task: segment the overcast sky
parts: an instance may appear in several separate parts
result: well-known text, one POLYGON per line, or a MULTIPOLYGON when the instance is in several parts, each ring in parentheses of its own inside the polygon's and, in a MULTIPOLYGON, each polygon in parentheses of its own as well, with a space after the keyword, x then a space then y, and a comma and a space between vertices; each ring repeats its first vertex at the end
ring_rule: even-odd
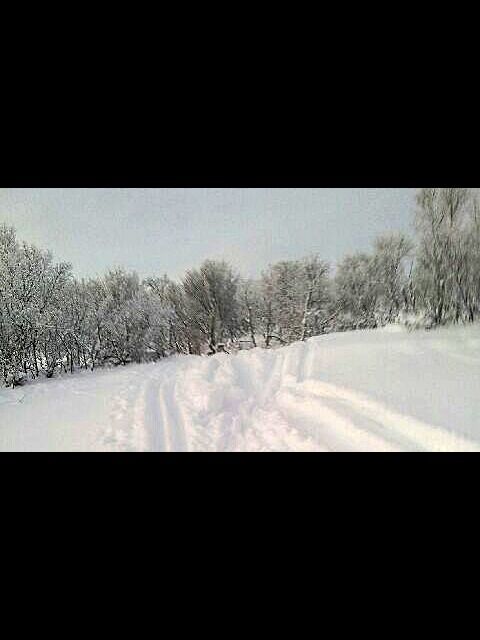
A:
POLYGON ((115 265, 138 271, 141 276, 166 273, 175 278, 181 277, 186 269, 199 265, 205 258, 226 258, 246 276, 256 276, 270 263, 283 259, 297 258, 315 252, 333 264, 349 252, 368 249, 375 236, 384 232, 400 230, 412 232, 415 189, 104 189, 0 189, 0 221, 16 227, 19 238, 52 251, 57 259, 71 262, 77 276, 96 275, 115 265))

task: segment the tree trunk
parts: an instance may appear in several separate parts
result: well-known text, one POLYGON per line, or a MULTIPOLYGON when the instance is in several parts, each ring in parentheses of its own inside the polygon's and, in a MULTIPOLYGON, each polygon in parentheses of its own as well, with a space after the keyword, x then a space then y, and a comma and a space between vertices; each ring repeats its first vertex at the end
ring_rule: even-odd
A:
POLYGON ((211 351, 212 355, 213 354, 217 352, 216 346, 216 342, 215 323, 216 319, 214 315, 211 320, 210 330, 209 343, 209 347, 211 351))
POLYGON ((307 320, 310 309, 312 296, 312 291, 310 290, 307 295, 306 298, 304 308, 304 312, 302 320, 302 331, 301 340, 305 342, 307 330, 307 320))
POLYGON ((247 306, 248 312, 248 321, 252 342, 255 348, 257 346, 255 338, 255 332, 253 324, 252 317, 253 316, 251 306, 247 306))
POLYGON ((34 338, 32 342, 33 357, 35 373, 35 375, 37 378, 39 374, 37 358, 36 346, 36 342, 34 338))

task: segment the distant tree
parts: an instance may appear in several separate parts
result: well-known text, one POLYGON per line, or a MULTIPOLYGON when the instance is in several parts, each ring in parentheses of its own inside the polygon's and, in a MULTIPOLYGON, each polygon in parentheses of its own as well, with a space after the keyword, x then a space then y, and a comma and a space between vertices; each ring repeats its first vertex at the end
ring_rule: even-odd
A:
POLYGON ((239 303, 241 311, 243 332, 249 336, 254 347, 257 347, 256 335, 259 325, 259 320, 261 305, 261 301, 260 292, 258 284, 252 280, 245 280, 240 283, 239 290, 239 303))
POLYGON ((329 298, 328 291, 328 265, 316 256, 312 256, 296 261, 282 261, 270 266, 268 270, 263 273, 259 286, 259 319, 267 348, 273 339, 285 344, 298 340, 304 340, 308 337, 323 332, 324 324, 323 319, 325 315, 329 298))
POLYGON ((106 317, 103 327, 103 340, 106 350, 105 357, 114 363, 124 365, 132 361, 140 361, 142 356, 143 336, 149 323, 141 311, 142 305, 139 279, 137 273, 128 273, 120 269, 106 273, 102 283, 105 291, 105 305, 106 317))
POLYGON ((372 277, 378 284, 377 310, 382 322, 390 322, 399 315, 400 311, 405 307, 405 297, 408 286, 407 259, 412 256, 413 244, 405 235, 397 233, 378 237, 375 241, 372 266, 372 277))
POLYGON ((301 326, 303 297, 299 287, 300 271, 300 263, 296 261, 281 261, 271 266, 263 273, 260 286, 262 301, 260 319, 266 347, 270 346, 272 340, 276 340, 282 344, 287 344, 301 338, 301 326))
POLYGON ((301 325, 301 340, 303 341, 308 337, 323 332, 323 324, 322 322, 325 318, 325 313, 329 299, 328 277, 329 269, 329 265, 325 262, 321 261, 318 256, 312 256, 302 260, 299 276, 299 285, 304 302, 301 325))
POLYGON ((375 267, 373 257, 361 252, 348 256, 346 256, 338 266, 335 282, 338 308, 342 318, 344 329, 376 328, 378 323, 376 315, 377 303, 380 290, 378 281, 375 275, 375 267))
POLYGON ((210 353, 216 353, 218 343, 237 339, 240 332, 240 313, 237 292, 239 278, 225 261, 218 261, 206 260, 199 269, 188 271, 183 281, 183 287, 186 297, 188 316, 200 331, 209 347, 210 353))
POLYGON ((460 301, 466 292, 462 290, 464 281, 462 273, 471 256, 465 253, 462 246, 466 238, 465 226, 473 203, 471 191, 464 188, 425 188, 420 190, 417 196, 416 226, 420 237, 415 277, 424 306, 431 315, 435 324, 442 324, 449 318, 460 315, 460 301))

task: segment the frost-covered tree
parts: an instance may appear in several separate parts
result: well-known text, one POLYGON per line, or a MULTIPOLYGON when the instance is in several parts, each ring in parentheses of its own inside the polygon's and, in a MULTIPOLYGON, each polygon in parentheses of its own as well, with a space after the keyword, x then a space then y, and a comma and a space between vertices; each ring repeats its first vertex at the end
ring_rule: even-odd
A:
POLYGON ((408 297, 409 273, 406 267, 411 265, 413 246, 412 242, 403 234, 398 233, 378 237, 375 241, 372 266, 372 277, 378 284, 377 312, 382 323, 393 321, 406 306, 406 295, 408 297), (407 263, 410 257, 410 264, 407 263))
POLYGON ((21 368, 20 357, 17 345, 17 340, 20 310, 18 309, 16 290, 19 284, 18 272, 19 248, 14 229, 2 224, 0 228, 0 363, 4 384, 16 384, 19 378, 21 368))
POLYGON ((256 334, 259 329, 259 319, 261 311, 261 300, 259 284, 251 279, 241 281, 239 288, 239 302, 241 313, 242 323, 241 325, 243 333, 247 335, 251 341, 253 346, 257 346, 256 334))
POLYGON ((63 329, 62 312, 63 291, 71 277, 71 266, 65 263, 55 264, 51 255, 25 243, 19 245, 14 230, 3 225, 0 229, 0 313, 1 335, 0 356, 4 382, 13 386, 29 373, 35 377, 42 369, 50 378, 61 363, 63 356, 62 333, 63 329))
POLYGON ((343 258, 339 265, 335 278, 336 295, 340 318, 339 327, 346 329, 376 328, 378 323, 376 312, 378 299, 380 290, 378 281, 375 275, 375 267, 373 257, 361 252, 343 258))
POLYGON ((302 300, 303 296, 299 289, 300 271, 300 263, 296 261, 281 261, 271 266, 263 273, 260 286, 261 292, 261 309, 260 320, 266 348, 270 346, 272 339, 285 344, 301 338, 302 300))
POLYGON ((302 341, 311 336, 323 333, 328 313, 328 304, 330 301, 330 295, 328 281, 329 265, 317 256, 311 256, 302 260, 299 275, 299 288, 304 301, 303 306, 301 337, 302 341))
POLYGON ((448 247, 448 258, 450 267, 453 274, 451 292, 450 315, 455 321, 466 320, 473 322, 478 311, 480 271, 480 219, 478 202, 472 193, 468 192, 466 205, 463 216, 452 233, 448 247))
POLYGON ((272 340, 276 340, 283 344, 291 343, 296 340, 304 340, 308 337, 323 332, 329 299, 328 286, 328 265, 316 256, 312 256, 302 260, 294 261, 281 261, 271 266, 262 276, 259 287, 259 319, 266 346, 270 346, 272 340))
POLYGON ((464 245, 465 249, 464 252, 459 246, 459 252, 461 259, 459 263, 459 268, 457 272, 457 280, 465 308, 467 317, 470 322, 473 322, 480 312, 480 207, 477 199, 475 198, 472 203, 470 220, 464 245))
POLYGON ((198 270, 195 269, 188 271, 183 281, 183 288, 186 298, 186 308, 190 321, 198 328, 208 346, 211 353, 216 353, 218 344, 230 340, 236 340, 240 334, 240 313, 237 292, 239 277, 225 261, 218 261, 206 260, 198 270))
POLYGON ((114 363, 124 365, 132 361, 140 362, 142 358, 144 334, 148 326, 148 322, 142 310, 142 304, 139 278, 136 273, 128 273, 119 269, 107 273, 103 280, 103 284, 106 296, 105 301, 106 318, 103 328, 103 339, 106 351, 105 357, 114 363))
POLYGON ((469 245, 468 240, 472 218, 471 214, 474 204, 471 190, 464 188, 424 188, 419 191, 417 198, 416 224, 419 235, 419 244, 415 277, 423 304, 435 324, 441 324, 450 319, 457 319, 469 307, 468 292, 465 287, 468 279, 467 272, 471 264, 472 249, 469 245))
POLYGON ((90 314, 93 309, 90 305, 90 300, 88 284, 84 281, 71 280, 63 290, 63 323, 62 340, 66 353, 66 366, 73 374, 74 368, 85 368, 94 367, 96 359, 94 349, 96 341, 96 334, 91 329, 90 314))
POLYGON ((158 278, 150 278, 145 281, 145 286, 158 300, 159 305, 166 317, 168 324, 168 342, 170 350, 180 354, 201 354, 202 334, 192 316, 192 307, 182 285, 174 282, 166 276, 158 278))

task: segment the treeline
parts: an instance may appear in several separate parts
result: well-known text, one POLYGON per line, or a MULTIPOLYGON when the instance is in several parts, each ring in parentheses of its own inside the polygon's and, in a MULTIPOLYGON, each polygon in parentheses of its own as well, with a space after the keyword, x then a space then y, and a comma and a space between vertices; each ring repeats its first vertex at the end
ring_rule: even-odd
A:
POLYGON ((198 269, 188 271, 181 282, 174 282, 166 276, 140 280, 137 274, 118 270, 110 271, 102 278, 79 280, 74 277, 70 264, 54 262, 51 254, 17 240, 15 230, 4 225, 0 227, 0 368, 3 384, 14 387, 29 377, 52 376, 57 372, 154 360, 174 354, 214 354, 225 344, 234 349, 244 340, 255 346, 283 345, 327 332, 376 327, 399 320, 431 326, 453 321, 474 321, 479 313, 480 285, 480 218, 478 204, 473 190, 455 188, 421 189, 417 196, 416 243, 399 233, 377 238, 370 253, 357 253, 344 258, 333 273, 329 265, 316 255, 295 261, 283 261, 269 267, 258 280, 243 280, 227 263, 208 260, 198 269))

